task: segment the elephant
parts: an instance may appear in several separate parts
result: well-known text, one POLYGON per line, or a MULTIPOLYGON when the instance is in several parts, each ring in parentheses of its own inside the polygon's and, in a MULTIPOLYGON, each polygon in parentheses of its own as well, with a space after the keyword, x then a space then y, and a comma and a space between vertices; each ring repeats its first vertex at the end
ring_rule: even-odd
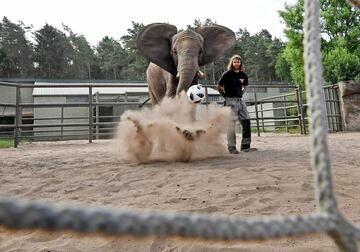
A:
POLYGON ((219 25, 205 26, 200 27, 195 30, 186 30, 178 32, 176 26, 170 24, 160 23, 153 23, 144 27, 137 36, 136 45, 138 49, 147 60, 151 61, 146 72, 146 76, 149 88, 149 95, 153 105, 160 103, 163 97, 174 97, 175 95, 187 90, 190 86, 196 83, 200 75, 199 67, 203 66, 214 61, 222 56, 234 46, 236 40, 234 32, 227 28, 219 25))

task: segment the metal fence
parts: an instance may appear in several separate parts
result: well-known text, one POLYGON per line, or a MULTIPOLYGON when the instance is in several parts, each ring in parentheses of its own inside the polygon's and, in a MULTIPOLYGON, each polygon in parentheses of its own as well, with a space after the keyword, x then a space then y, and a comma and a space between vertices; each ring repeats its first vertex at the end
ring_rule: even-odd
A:
MULTIPOLYGON (((90 143, 94 139, 113 137, 114 131, 122 113, 129 109, 139 109, 144 106, 150 106, 147 97, 117 95, 115 98, 102 95, 98 92, 94 92, 94 88, 137 87, 147 87, 147 84, 134 84, 130 85, 118 84, 62 84, 40 85, 0 82, 0 87, 6 86, 14 89, 12 103, 5 103, 0 100, 0 110, 5 111, 5 108, 12 108, 12 112, 8 115, 8 120, 0 120, 0 139, 14 139, 14 147, 17 147, 20 141, 64 140, 77 139, 88 139, 90 143), (54 98, 48 97, 41 101, 23 102, 22 90, 35 88, 85 88, 87 92, 83 101, 78 99, 58 101, 54 98), (82 110, 82 114, 69 115, 69 110, 78 111, 82 110), (49 113, 40 113, 44 109, 48 109, 49 113), (102 113, 101 110, 110 110, 106 113, 102 113)), ((260 137, 260 132, 297 132, 306 135, 308 125, 307 106, 304 92, 300 86, 292 86, 285 84, 270 84, 266 85, 249 85, 247 103, 253 128, 260 137), (274 96, 267 96, 258 91, 275 89, 287 91, 274 96)), ((343 130, 343 124, 340 110, 338 90, 337 86, 324 86, 329 128, 330 132, 343 130)), ((224 101, 220 95, 212 96, 208 95, 208 89, 216 87, 213 85, 205 85, 206 95, 205 101, 199 106, 206 106, 213 102, 220 104, 224 101)))
MULTIPOLYGON (((308 134, 309 117, 308 106, 306 98, 306 91, 302 90, 301 86, 291 86, 285 87, 290 91, 280 95, 257 99, 256 85, 253 89, 255 100, 254 108, 250 113, 252 120, 253 120, 252 127, 256 127, 259 137, 261 132, 273 131, 282 132, 282 127, 284 132, 291 132, 292 128, 303 134, 308 134), (266 116, 266 112, 270 111, 273 112, 274 116, 266 116), (264 107, 267 104, 272 104, 273 106, 269 108, 264 107)), ((328 85, 323 87, 324 91, 327 114, 327 119, 329 132, 344 131, 343 117, 341 112, 338 85, 328 85)), ((266 88, 284 88, 284 86, 278 85, 271 85, 266 88)))

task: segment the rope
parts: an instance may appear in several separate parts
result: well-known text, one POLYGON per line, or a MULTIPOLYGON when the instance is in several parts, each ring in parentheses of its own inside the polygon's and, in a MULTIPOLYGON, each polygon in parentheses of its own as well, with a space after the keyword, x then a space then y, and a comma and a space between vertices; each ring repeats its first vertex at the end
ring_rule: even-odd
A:
POLYGON ((320 10, 319 1, 311 0, 305 0, 304 31, 304 52, 305 74, 305 82, 307 86, 309 106, 311 113, 311 149, 311 160, 312 166, 316 175, 317 193, 317 198, 321 211, 329 213, 336 223, 336 229, 327 233, 334 239, 338 247, 342 251, 357 251, 357 246, 355 237, 358 230, 346 221, 339 211, 332 186, 332 181, 330 169, 330 163, 327 136, 328 129, 325 116, 326 112, 324 91, 322 87, 324 82, 323 77, 323 69, 321 56, 320 25, 320 10))
POLYGON ((220 215, 204 215, 173 213, 166 213, 151 211, 139 212, 132 210, 128 210, 112 211, 107 209, 74 207, 69 206, 57 207, 45 203, 30 201, 21 201, 3 198, 0 201, 0 224, 7 227, 19 229, 38 228, 49 230, 69 230, 86 233, 101 232, 107 234, 117 234, 122 235, 129 234, 137 236, 155 235, 164 236, 174 235, 178 236, 222 240, 261 240, 267 238, 298 235, 309 233, 330 231, 334 229, 335 224, 326 214, 320 213, 301 216, 286 216, 250 218, 246 219, 220 215))

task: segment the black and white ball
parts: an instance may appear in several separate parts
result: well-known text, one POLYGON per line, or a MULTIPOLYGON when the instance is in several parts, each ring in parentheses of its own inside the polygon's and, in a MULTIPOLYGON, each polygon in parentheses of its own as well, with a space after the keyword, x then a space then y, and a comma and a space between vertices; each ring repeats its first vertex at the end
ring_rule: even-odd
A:
POLYGON ((198 84, 190 87, 187 91, 187 95, 189 100, 194 103, 198 103, 202 102, 205 98, 205 88, 199 84, 198 84))

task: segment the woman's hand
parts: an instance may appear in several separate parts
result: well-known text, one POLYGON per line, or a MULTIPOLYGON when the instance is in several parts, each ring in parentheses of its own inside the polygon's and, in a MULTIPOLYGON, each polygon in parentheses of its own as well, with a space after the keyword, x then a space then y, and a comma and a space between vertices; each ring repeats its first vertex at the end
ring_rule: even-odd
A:
POLYGON ((217 89, 220 94, 220 95, 224 96, 225 92, 224 87, 219 85, 218 83, 217 88, 217 89))

